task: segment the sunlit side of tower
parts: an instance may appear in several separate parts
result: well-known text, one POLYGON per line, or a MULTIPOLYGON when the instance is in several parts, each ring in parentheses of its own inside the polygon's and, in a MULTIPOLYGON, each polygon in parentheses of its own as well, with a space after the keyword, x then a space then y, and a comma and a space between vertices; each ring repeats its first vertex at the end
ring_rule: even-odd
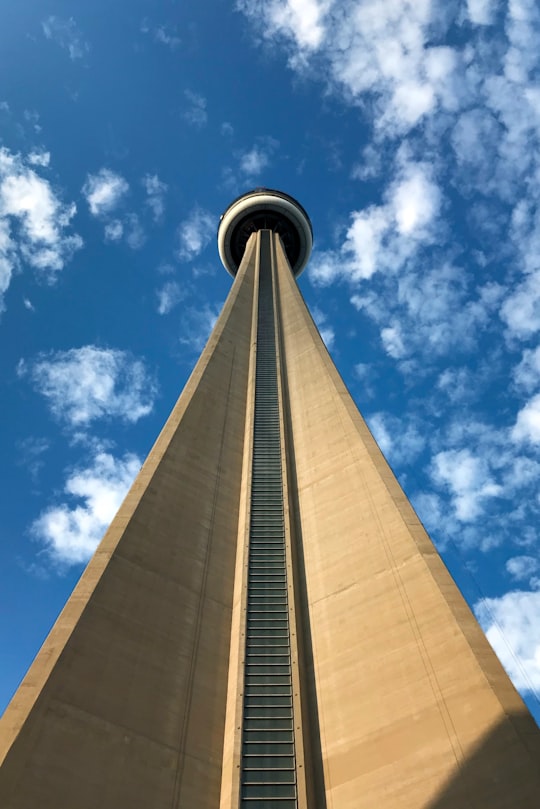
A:
POLYGON ((304 209, 287 194, 259 188, 234 201, 222 217, 218 237, 220 256, 235 280, 206 348, 121 508, 7 710, 0 729, 0 806, 4 809, 362 809, 536 809, 540 804, 540 732, 506 675, 382 455, 337 372, 301 296, 295 278, 307 263, 312 243, 311 223, 304 209))

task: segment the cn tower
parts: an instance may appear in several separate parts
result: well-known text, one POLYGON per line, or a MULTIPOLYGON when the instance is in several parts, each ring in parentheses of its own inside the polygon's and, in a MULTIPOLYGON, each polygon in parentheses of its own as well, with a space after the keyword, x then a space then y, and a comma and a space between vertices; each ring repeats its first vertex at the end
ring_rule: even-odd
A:
POLYGON ((279 191, 259 187, 233 201, 219 221, 218 246, 221 261, 234 279, 228 298, 197 364, 125 500, 7 710, 0 726, 0 809, 487 809, 537 809, 540 805, 540 734, 398 483, 344 385, 303 300, 296 279, 309 261, 313 238, 309 215, 295 199, 279 191))

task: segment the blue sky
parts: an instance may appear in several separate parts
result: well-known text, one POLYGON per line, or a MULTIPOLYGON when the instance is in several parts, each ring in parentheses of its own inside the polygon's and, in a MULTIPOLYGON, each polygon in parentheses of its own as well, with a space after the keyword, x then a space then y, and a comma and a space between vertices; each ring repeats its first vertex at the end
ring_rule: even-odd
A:
POLYGON ((540 722, 540 570, 538 520, 540 512, 540 84, 540 12, 535 0, 243 0, 62 3, 29 1, 0 10, 0 217, 1 367, 2 541, 0 547, 0 707, 5 706, 60 610, 176 400, 229 290, 231 280, 218 261, 215 236, 219 215, 235 196, 259 184, 282 189, 298 198, 312 218, 315 240, 313 259, 299 282, 338 368, 400 480, 528 705, 540 722))

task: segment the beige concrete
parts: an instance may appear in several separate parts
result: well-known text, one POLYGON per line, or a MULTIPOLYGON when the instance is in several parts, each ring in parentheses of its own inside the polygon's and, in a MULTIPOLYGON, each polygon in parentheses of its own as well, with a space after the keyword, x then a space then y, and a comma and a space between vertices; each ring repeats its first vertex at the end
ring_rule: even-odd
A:
POLYGON ((296 482, 297 538, 305 566, 306 610, 304 631, 311 632, 318 720, 327 809, 423 809, 439 806, 509 809, 540 807, 540 732, 510 682, 383 457, 338 374, 306 308, 278 242, 282 340, 288 402, 290 440, 294 450, 294 473, 296 482), (482 749, 491 750, 489 764, 482 769, 491 773, 491 782, 474 778, 468 764, 482 749), (466 769, 457 803, 438 803, 451 783, 457 784, 466 769), (489 744, 495 734, 504 744, 489 744))
MULTIPOLYGON (((245 559, 249 512, 247 483, 250 479, 258 237, 252 237, 234 285, 205 351, 121 509, 9 707, 0 727, 0 809, 238 809, 239 724, 241 701, 245 559)), ((276 294, 286 479, 287 551, 294 586, 291 625, 296 627, 295 726, 301 728, 298 747, 307 776, 303 802, 310 809, 534 809, 540 806, 540 733, 507 677, 382 456, 340 378, 309 315, 276 237, 278 289, 276 294)))
POLYGON ((215 808, 219 803, 232 599, 247 396, 254 263, 248 260, 239 274, 209 342, 171 416, 124 503, 6 713, 1 728, 0 806, 4 809, 176 809, 215 808))
POLYGON ((233 603, 230 640, 230 650, 226 718, 224 736, 221 789, 219 809, 231 809, 239 806, 241 785, 240 780, 245 652, 245 620, 247 605, 247 592, 252 468, 253 454, 255 388, 259 275, 260 265, 260 244, 259 234, 254 234, 245 250, 254 250, 256 256, 253 266, 253 302, 251 316, 251 349, 249 366, 247 400, 241 492, 237 541, 235 575, 233 589, 233 603))

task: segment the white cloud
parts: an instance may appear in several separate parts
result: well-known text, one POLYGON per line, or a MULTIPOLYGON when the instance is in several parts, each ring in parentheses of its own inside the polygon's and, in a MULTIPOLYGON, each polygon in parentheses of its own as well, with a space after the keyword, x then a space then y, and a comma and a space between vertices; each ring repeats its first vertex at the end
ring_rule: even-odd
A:
POLYGON ((0 311, 4 310, 3 296, 9 287, 13 270, 18 264, 18 258, 15 241, 11 238, 9 220, 0 218, 0 311))
POLYGON ((160 315, 164 315, 169 313, 183 299, 185 294, 180 284, 174 281, 168 281, 157 292, 157 310, 160 315))
POLYGON ((332 348, 335 340, 335 331, 329 324, 327 315, 320 308, 315 306, 310 310, 324 343, 329 350, 332 348))
POLYGON ((101 216, 106 215, 116 208, 129 189, 127 181, 120 175, 106 168, 102 168, 95 174, 89 174, 83 187, 82 192, 86 199, 91 212, 95 216, 101 216))
MULTIPOLYGON (((404 373, 413 368, 403 363, 405 356, 417 362, 421 357, 423 370, 451 351, 455 362, 456 351, 462 354, 474 350, 481 332, 494 327, 492 315, 498 308, 502 291, 496 284, 489 283, 473 292, 470 288, 474 282, 474 275, 448 262, 439 266, 430 259, 431 250, 411 246, 410 241, 406 248, 416 260, 406 259, 401 267, 399 254, 405 255, 405 247, 401 245, 394 246, 396 259, 394 264, 389 258, 389 246, 381 248, 378 267, 387 271, 373 276, 373 282, 353 275, 356 290, 350 299, 353 306, 373 320, 380 330, 382 343, 389 356, 400 361, 400 368, 404 373)), ((329 283, 335 272, 349 271, 343 258, 327 266, 316 263, 314 270, 318 284, 329 283)))
POLYGON ((376 393, 374 382, 378 375, 372 364, 368 363, 357 363, 354 367, 354 374, 361 384, 361 395, 363 399, 372 399, 376 393))
POLYGON ((399 323, 392 326, 381 329, 381 338, 384 349, 388 355, 395 359, 401 359, 406 355, 406 351, 399 323))
POLYGON ((392 450, 393 442, 388 429, 385 423, 384 414, 380 413, 376 413, 369 417, 369 427, 379 447, 385 456, 388 458, 392 450))
POLYGON ((425 228, 429 226, 439 211, 440 197, 438 188, 428 176, 428 172, 424 166, 418 165, 410 165, 405 169, 403 178, 393 187, 390 197, 390 203, 393 209, 396 226, 399 233, 404 235, 421 234, 425 228))
POLYGON ((540 569, 540 562, 538 558, 526 555, 522 555, 508 559, 505 566, 508 573, 517 581, 534 581, 534 574, 538 573, 540 569))
POLYGON ((68 477, 64 486, 64 490, 69 502, 48 508, 34 521, 31 530, 35 538, 44 545, 47 553, 53 562, 63 566, 85 563, 91 557, 104 533, 121 504, 140 466, 140 461, 134 454, 127 454, 122 458, 117 458, 104 451, 98 451, 88 467, 74 470, 68 477))
POLYGON ((34 437, 31 436, 19 442, 17 446, 18 452, 18 458, 17 463, 29 473, 33 480, 37 480, 40 472, 44 465, 44 461, 43 457, 50 448, 50 443, 47 439, 34 437))
POLYGON ((332 4, 332 0, 265 0, 237 0, 237 7, 259 24, 262 35, 270 38, 280 34, 294 41, 300 50, 314 50, 321 44, 324 34, 324 17, 326 12, 332 4))
POLYGON ((533 349, 526 349, 523 353, 521 361, 514 370, 514 379, 517 385, 529 392, 540 386, 540 347, 533 349))
POLYGON ((495 13, 499 4, 498 0, 467 0, 467 9, 469 18, 472 23, 478 25, 488 25, 492 24, 495 13))
POLYGON ((151 412, 157 391, 156 386, 143 362, 120 350, 100 348, 90 345, 40 356, 33 362, 20 364, 20 374, 29 376, 36 390, 44 396, 54 416, 72 427, 82 427, 99 418, 116 418, 133 423, 151 412))
POLYGON ((197 206, 192 211, 186 219, 179 225, 178 232, 180 244, 179 256, 182 261, 190 261, 197 257, 205 248, 215 234, 216 230, 216 220, 209 212, 197 206))
POLYGON ((379 412, 367 416, 368 425, 376 440, 378 445, 390 463, 396 466, 400 466, 412 463, 424 449, 426 441, 418 427, 414 424, 387 413, 379 412))
POLYGON ((516 441, 524 441, 533 444, 540 444, 540 393, 532 397, 520 411, 519 411, 516 422, 512 430, 512 438, 516 441))
POLYGON ((445 393, 452 402, 462 402, 475 397, 478 391, 478 387, 479 375, 467 367, 460 367, 458 368, 445 368, 439 376, 436 385, 437 388, 445 393))
POLYGON ((377 148, 377 144, 370 143, 362 150, 361 161, 353 166, 351 173, 351 178, 366 181, 376 178, 382 173, 382 154, 381 150, 377 148))
POLYGON ((385 202, 379 206, 372 205, 363 210, 351 212, 351 222, 342 245, 338 251, 315 254, 310 266, 310 276, 317 284, 326 285, 341 276, 353 283, 370 278, 376 271, 389 271, 397 273, 405 262, 410 259, 421 245, 432 242, 441 204, 441 194, 432 176, 432 168, 428 165, 398 158, 398 168, 395 179, 389 186, 384 196, 385 202))
POLYGON ((496 147, 501 135, 501 126, 496 117, 489 109, 478 107, 462 112, 457 119, 451 133, 451 144, 457 160, 458 166, 463 169, 468 177, 464 176, 460 180, 467 186, 472 174, 474 183, 483 184, 484 189, 492 189, 494 180, 493 171, 493 163, 497 160, 496 147))
POLYGON ((483 513, 485 499, 501 496, 502 492, 501 486, 495 483, 490 474, 485 458, 473 455, 468 449, 441 451, 433 457, 432 474, 435 482, 447 488, 451 494, 452 502, 456 518, 464 523, 474 520, 483 513))
POLYGON ((156 175, 147 174, 143 178, 142 182, 147 194, 147 204, 153 215, 154 221, 159 222, 163 217, 165 206, 165 195, 167 191, 167 185, 156 175))
POLYGON ((182 41, 178 35, 176 26, 174 26, 167 24, 160 24, 152 28, 146 18, 141 24, 140 29, 142 33, 151 35, 155 41, 168 47, 172 50, 176 50, 181 45, 182 41))
POLYGON ((540 688, 540 591, 514 591, 497 598, 484 598, 475 605, 475 612, 491 644, 515 685, 522 692, 537 692, 540 688))
POLYGON ((238 193, 239 189, 244 190, 246 185, 251 185, 258 182, 261 175, 270 166, 272 158, 279 146, 279 142, 270 136, 260 136, 250 148, 238 150, 233 153, 237 163, 233 168, 229 166, 224 168, 222 172, 223 184, 231 193, 238 193))
POLYGON ((200 128, 206 125, 208 119, 207 106, 207 100, 201 95, 189 90, 185 90, 184 95, 188 105, 183 114, 184 119, 191 125, 197 128, 200 128))
POLYGON ((105 226, 104 232, 105 234, 105 239, 108 241, 119 241, 123 237, 124 231, 124 226, 121 220, 117 219, 111 219, 105 226))
POLYGON ((375 102, 374 119, 377 130, 393 134, 407 131, 437 109, 456 106, 454 74, 459 70, 459 56, 453 49, 435 45, 432 27, 439 15, 441 28, 446 16, 435 0, 389 0, 382 5, 375 0, 337 0, 325 2, 313 0, 286 0, 263 3, 259 0, 240 0, 238 5, 264 39, 284 42, 288 49, 289 61, 293 68, 308 73, 321 66, 325 77, 350 100, 358 102, 368 94, 375 102))
MULTIPOLYGON (((140 220, 139 216, 133 212, 119 214, 118 209, 129 190, 129 184, 121 175, 106 168, 102 168, 95 174, 89 174, 83 187, 82 192, 86 199, 92 214, 104 221, 104 233, 106 241, 119 241, 123 238, 131 249, 138 250, 146 241, 146 234, 140 220)), ((151 211, 155 222, 161 219, 164 211, 164 198, 167 187, 156 175, 148 175, 143 177, 141 182, 147 194, 146 205, 151 211)))
POLYGON ((159 42, 174 50, 180 46, 181 42, 181 38, 175 33, 173 33, 173 29, 166 25, 158 25, 154 31, 154 37, 155 41, 159 42))
POLYGON ((262 147, 254 145, 249 151, 242 153, 240 160, 240 168, 243 173, 248 176, 258 176, 269 165, 269 155, 262 147))
POLYGON ((458 537, 463 541, 463 527, 458 522, 443 498, 434 493, 418 492, 410 499, 420 519, 433 540, 437 540, 437 545, 440 551, 445 551, 448 539, 458 537))
POLYGON ((239 154, 239 168, 244 178, 244 182, 250 182, 256 179, 270 164, 270 159, 275 152, 279 145, 278 141, 271 137, 267 136, 259 139, 250 149, 239 154))
POLYGON ((182 311, 180 343, 188 348, 193 352, 200 353, 204 347, 220 313, 221 309, 221 305, 210 305, 206 304, 200 308, 192 307, 188 307, 182 311))
POLYGON ((72 60, 81 59, 87 55, 90 49, 89 43, 84 40, 80 31, 73 17, 66 19, 51 15, 42 24, 43 31, 46 38, 56 42, 59 46, 68 51, 69 55, 72 60))
POLYGON ((508 326, 510 335, 524 339, 540 331, 540 271, 526 277, 513 293, 507 297, 501 308, 501 316, 508 326))
POLYGON ((40 151, 36 150, 29 153, 27 158, 28 162, 32 165, 44 167, 48 167, 50 163, 50 152, 46 151, 40 151))
POLYGON ((26 164, 20 155, 12 153, 5 148, 0 148, 0 309, 2 295, 8 288, 13 270, 17 267, 21 259, 42 272, 45 278, 52 280, 71 258, 74 252, 82 246, 82 239, 77 235, 65 235, 76 210, 75 204, 64 205, 54 191, 50 182, 42 177, 32 168, 26 164))
POLYGON ((123 225, 124 225, 123 231, 125 236, 126 241, 129 247, 134 250, 140 249, 146 240, 146 235, 137 215, 133 213, 130 213, 125 216, 123 225))

